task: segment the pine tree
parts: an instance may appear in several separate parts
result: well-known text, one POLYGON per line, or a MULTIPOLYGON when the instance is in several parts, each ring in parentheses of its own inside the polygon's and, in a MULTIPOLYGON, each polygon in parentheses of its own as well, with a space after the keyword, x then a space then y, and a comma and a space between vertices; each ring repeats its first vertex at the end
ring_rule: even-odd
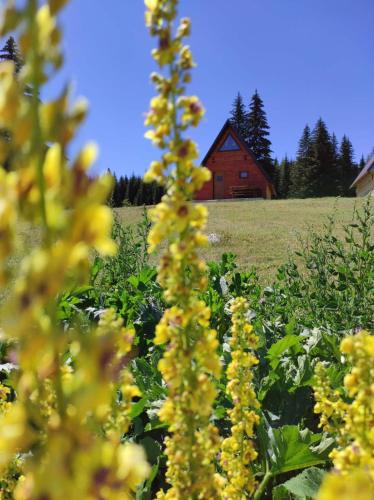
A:
POLYGON ((361 170, 365 167, 366 163, 363 153, 362 155, 358 166, 359 168, 359 170, 361 170))
POLYGON ((312 175, 312 182, 313 192, 310 193, 311 196, 334 196, 337 194, 336 183, 336 166, 334 160, 334 156, 332 140, 324 121, 320 118, 317 122, 312 134, 312 167, 311 171, 312 175))
POLYGON ((275 188, 277 195, 278 198, 280 198, 279 190, 280 172, 280 167, 279 162, 277 158, 275 158, 273 162, 274 170, 274 176, 273 180, 275 188))
POLYGON ((331 174, 333 176, 335 195, 341 195, 342 191, 343 191, 341 175, 341 171, 339 163, 339 144, 335 133, 332 133, 331 138, 332 157, 331 174))
POLYGON ((291 173, 292 163, 287 156, 282 160, 280 167, 279 178, 279 193, 281 198, 285 199, 289 197, 291 181, 291 173))
POLYGON ((0 51, 0 61, 13 61, 15 66, 15 71, 17 75, 21 69, 23 65, 23 61, 20 53, 14 38, 11 35, 6 42, 4 46, 0 51))
POLYGON ((247 124, 247 131, 248 135, 247 140, 248 145, 254 154, 258 162, 262 165, 272 179, 274 176, 274 167, 271 155, 271 143, 268 137, 270 128, 268 124, 263 102, 256 89, 256 91, 252 97, 249 109, 247 124))
POLYGON ((138 206, 143 205, 144 205, 144 183, 142 178, 138 178, 138 188, 135 197, 134 201, 134 205, 138 206))
POLYGON ((113 182, 112 201, 112 206, 115 208, 117 208, 121 206, 121 203, 119 197, 119 182, 117 177, 115 173, 113 175, 113 182))
POLYGON ((296 162, 292 170, 290 177, 291 187, 289 193, 289 197, 304 198, 311 195, 314 189, 312 183, 313 174, 312 163, 312 142, 311 133, 309 125, 305 125, 302 135, 299 141, 296 162))
POLYGON ((370 160, 374 155, 374 147, 371 152, 368 156, 366 162, 370 160))
POLYGON ((134 174, 132 174, 129 180, 128 189, 127 195, 126 196, 126 200, 127 198, 129 204, 133 205, 137 190, 137 179, 134 174))
POLYGON ((125 197, 128 179, 127 181, 127 177, 120 176, 119 180, 118 181, 118 192, 117 197, 118 195, 118 202, 121 204, 118 206, 123 206, 123 204, 125 197))
POLYGON ((341 142, 339 154, 339 171, 340 183, 341 189, 339 194, 342 196, 354 196, 354 191, 349 189, 358 172, 357 168, 354 161, 354 150, 351 142, 348 137, 344 135, 341 142))
POLYGON ((230 116, 230 121, 233 125, 238 131, 242 138, 246 141, 248 141, 248 131, 247 129, 248 119, 243 99, 239 91, 233 103, 232 109, 230 113, 231 117, 230 116))

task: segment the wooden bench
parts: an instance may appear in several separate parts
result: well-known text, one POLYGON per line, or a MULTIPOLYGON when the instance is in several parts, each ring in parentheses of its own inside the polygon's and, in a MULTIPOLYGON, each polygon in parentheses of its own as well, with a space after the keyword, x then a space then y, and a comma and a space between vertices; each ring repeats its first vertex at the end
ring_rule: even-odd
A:
POLYGON ((252 188, 245 186, 232 186, 231 189, 231 194, 233 198, 261 198, 263 197, 261 189, 256 188, 252 188))

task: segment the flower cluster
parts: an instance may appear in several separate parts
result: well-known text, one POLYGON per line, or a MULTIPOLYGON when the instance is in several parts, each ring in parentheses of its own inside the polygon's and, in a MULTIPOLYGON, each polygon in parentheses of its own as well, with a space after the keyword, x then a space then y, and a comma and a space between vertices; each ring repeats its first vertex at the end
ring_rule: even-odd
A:
POLYGON ((329 391, 334 396, 330 399, 322 369, 320 367, 317 381, 316 396, 318 413, 322 413, 322 420, 324 428, 330 430, 335 429, 339 447, 333 450, 330 455, 334 464, 334 471, 328 476, 321 488, 318 499, 325 500, 338 497, 343 498, 374 498, 374 492, 374 350, 374 337, 364 330, 355 335, 347 337, 341 342, 341 352, 346 355, 352 366, 350 373, 345 376, 344 383, 346 401, 339 397, 336 391, 329 391), (336 421, 331 427, 330 422, 338 415, 340 425, 336 427, 336 421))
POLYGON ((93 145, 86 146, 71 163, 67 161, 69 144, 86 113, 86 105, 81 102, 71 109, 66 88, 55 100, 43 103, 40 99, 40 88, 63 63, 59 45, 61 34, 56 15, 68 0, 27 0, 22 7, 11 1, 5 9, 0 35, 4 35, 10 31, 17 33, 24 62, 21 72, 16 76, 12 62, 0 63, 0 129, 7 131, 2 136, 0 152, 0 278, 2 283, 7 283, 9 294, 1 312, 2 327, 11 347, 9 357, 19 365, 12 378, 16 395, 15 402, 7 406, 7 388, 1 388, 1 405, 7 409, 0 417, 0 472, 6 479, 16 453, 25 454, 21 475, 14 492, 15 499, 50 498, 131 498, 136 486, 147 476, 148 468, 143 451, 134 445, 122 445, 121 439, 128 426, 128 413, 132 397, 138 394, 127 367, 133 333, 123 327, 113 310, 104 313, 97 328, 84 333, 76 329, 64 331, 58 320, 56 296, 67 288, 87 283, 92 249, 110 256, 117 249, 110 237, 112 218, 111 210, 105 204, 112 182, 109 176, 95 178, 88 176, 88 170, 95 158, 96 150, 93 145), (8 264, 16 246, 16 230, 20 222, 32 225, 41 237, 16 269, 8 264), (119 390, 122 395, 121 401, 116 397, 119 390))
POLYGON ((227 478, 223 493, 223 498, 232 500, 244 498, 245 494, 250 495, 254 493, 256 486, 256 482, 249 466, 257 457, 257 453, 254 448, 252 439, 254 435, 254 425, 259 424, 259 417, 256 411, 260 406, 252 383, 253 377, 252 369, 258 362, 257 358, 250 351, 256 349, 258 343, 258 339, 247 319, 248 311, 248 304, 245 299, 240 297, 235 299, 231 305, 230 310, 232 314, 231 361, 227 369, 227 392, 233 403, 233 408, 228 411, 232 425, 231 430, 231 435, 222 442, 221 465, 226 474, 227 478))
POLYGON ((11 402, 9 402, 9 398, 11 391, 11 390, 8 386, 4 385, 0 382, 0 415, 5 413, 9 410, 11 406, 11 402))
POLYGON ((193 163, 198 155, 196 145, 189 139, 183 138, 182 134, 190 126, 196 126, 205 112, 197 97, 185 97, 185 84, 190 81, 190 71, 194 64, 189 47, 183 44, 183 39, 191 32, 189 19, 182 19, 174 34, 173 23, 177 15, 177 0, 146 0, 146 22, 152 35, 158 38, 158 45, 153 52, 154 58, 163 72, 151 75, 159 94, 151 101, 150 109, 146 116, 145 125, 153 127, 145 134, 155 145, 164 150, 161 159, 152 163, 145 177, 146 181, 156 181, 166 186, 166 193, 161 202, 151 213, 153 224, 149 237, 150 251, 160 245, 165 246, 158 270, 158 279, 164 289, 165 297, 170 306, 165 312, 156 331, 155 344, 166 344, 165 354, 158 366, 168 387, 168 397, 159 414, 162 421, 168 423, 170 434, 166 439, 167 479, 171 487, 166 493, 160 491, 157 498, 219 498, 219 479, 215 474, 214 461, 219 449, 218 431, 210 421, 212 406, 216 393, 213 378, 220 375, 220 364, 217 352, 218 343, 215 331, 209 328, 210 310, 197 296, 207 286, 206 265, 198 256, 199 248, 207 244, 207 238, 202 232, 206 223, 207 211, 204 206, 192 203, 194 193, 211 177, 208 170, 193 163))

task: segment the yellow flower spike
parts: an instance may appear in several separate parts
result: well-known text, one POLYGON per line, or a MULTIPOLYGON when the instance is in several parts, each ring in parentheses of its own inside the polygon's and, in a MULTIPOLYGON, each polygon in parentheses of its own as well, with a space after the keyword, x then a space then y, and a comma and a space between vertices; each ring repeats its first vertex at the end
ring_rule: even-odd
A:
POLYGON ((191 52, 182 43, 182 38, 190 33, 190 24, 187 19, 182 20, 174 36, 172 24, 176 16, 177 0, 148 0, 147 5, 146 20, 152 35, 157 37, 157 47, 152 53, 160 68, 169 65, 168 75, 153 74, 152 78, 159 95, 152 99, 145 121, 146 126, 153 127, 144 135, 163 150, 161 161, 152 163, 145 177, 148 182, 159 181, 168 188, 161 202, 150 214, 153 225, 149 235, 149 250, 153 251, 159 245, 166 246, 158 270, 158 279, 164 290, 165 299, 170 305, 156 329, 155 344, 166 344, 164 355, 158 366, 168 388, 168 397, 159 414, 160 419, 169 424, 170 436, 166 439, 167 471, 166 477, 171 487, 166 493, 159 492, 156 498, 219 498, 221 481, 215 473, 213 462, 218 451, 219 442, 217 429, 209 422, 216 391, 211 375, 219 377, 220 363, 216 350, 218 345, 215 331, 209 329, 209 309, 196 297, 206 284, 206 266, 198 256, 199 249, 206 244, 206 238, 202 233, 207 215, 205 210, 191 202, 195 191, 209 174, 193 163, 198 154, 196 145, 189 139, 184 139, 181 134, 191 125, 197 125, 203 113, 203 108, 197 97, 183 96, 185 82, 191 79, 187 73, 193 65, 191 52))
POLYGON ((331 452, 330 457, 333 461, 335 471, 327 476, 317 498, 321 500, 327 500, 331 498, 356 498, 372 498, 374 493, 374 423, 374 391, 370 390, 374 385, 374 373, 373 369, 374 355, 374 336, 365 331, 361 331, 355 335, 346 337, 341 343, 340 349, 342 353, 346 354, 352 367, 351 371, 344 377, 344 384, 345 392, 332 389, 325 368, 321 365, 317 365, 316 369, 315 400, 316 398, 315 413, 320 414, 320 427, 336 436, 338 447, 331 452), (349 395, 349 402, 345 400, 344 395, 349 395))
POLYGON ((259 418, 255 411, 260 406, 255 394, 252 383, 253 376, 251 368, 259 362, 253 354, 245 352, 249 348, 256 348, 257 338, 255 337, 248 344, 248 336, 252 331, 252 327, 247 322, 246 318, 249 308, 248 304, 244 298, 236 298, 231 305, 230 309, 232 314, 232 335, 230 343, 232 359, 227 369, 228 384, 226 389, 233 402, 233 408, 228 412, 232 423, 231 436, 225 439, 222 444, 221 465, 227 477, 223 492, 223 498, 229 498, 233 500, 240 500, 246 496, 250 496, 255 491, 256 482, 248 464, 258 458, 252 440, 254 434, 254 425, 258 424, 259 418))
MULTIPOLYGON (((13 349, 20 369, 14 373, 15 403, 8 403, 5 389, 0 384, 0 464, 2 471, 2 487, 9 497, 20 499, 65 497, 86 498, 131 499, 138 484, 145 479, 149 469, 144 456, 136 446, 126 447, 120 442, 129 425, 132 399, 140 394, 125 366, 133 354, 131 330, 125 329, 113 311, 103 314, 97 329, 89 335, 83 335, 72 326, 64 332, 59 321, 56 297, 72 287, 86 284, 93 248, 105 254, 113 254, 116 244, 110 239, 112 215, 105 202, 113 181, 107 175, 97 179, 86 173, 96 157, 96 148, 91 145, 84 147, 71 167, 66 157, 67 147, 86 114, 87 105, 82 101, 70 110, 67 89, 54 101, 41 103, 38 97, 52 67, 57 67, 61 61, 59 45, 60 34, 54 14, 67 4, 67 0, 25 0, 24 7, 17 10, 8 7, 5 21, 0 30, 18 29, 20 48, 26 64, 15 80, 13 64, 0 63, 0 126, 11 131, 12 172, 0 171, 0 280, 5 281, 6 260, 12 253, 15 222, 31 221, 38 229, 40 241, 35 241, 35 249, 17 268, 18 275, 9 288, 9 297, 2 306, 1 315, 8 327, 4 335, 6 341, 18 339, 13 349), (25 457, 18 469, 20 479, 9 482, 6 476, 17 452, 25 457), (25 98, 23 93, 26 83, 34 90, 33 95, 25 98), (117 397, 119 390, 123 394, 120 402, 117 397), (69 353, 69 364, 64 364, 69 353)), ((7 148, 2 148, 2 157, 6 158, 7 148)))

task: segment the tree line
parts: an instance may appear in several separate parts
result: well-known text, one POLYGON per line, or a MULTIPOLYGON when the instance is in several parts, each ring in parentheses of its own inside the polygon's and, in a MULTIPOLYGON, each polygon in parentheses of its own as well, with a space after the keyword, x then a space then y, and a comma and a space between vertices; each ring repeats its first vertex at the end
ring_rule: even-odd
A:
POLYGON ((113 207, 120 207, 128 205, 140 206, 143 205, 153 205, 159 203, 164 193, 164 188, 155 182, 149 183, 144 183, 142 176, 131 175, 130 177, 126 176, 121 176, 118 178, 115 173, 112 175, 114 180, 112 192, 109 199, 109 204, 113 207))
POLYGON ((350 186, 365 162, 363 157, 358 165, 354 160, 354 151, 352 143, 346 135, 339 141, 334 133, 330 133, 325 122, 320 118, 312 130, 307 124, 303 131, 298 146, 296 159, 286 157, 279 162, 276 158, 272 158, 271 142, 269 138, 269 127, 263 102, 257 90, 252 97, 247 111, 242 97, 239 92, 234 101, 230 115, 230 120, 251 149, 257 160, 263 167, 273 181, 279 198, 298 198, 332 196, 355 196, 354 190, 350 190, 350 186))

